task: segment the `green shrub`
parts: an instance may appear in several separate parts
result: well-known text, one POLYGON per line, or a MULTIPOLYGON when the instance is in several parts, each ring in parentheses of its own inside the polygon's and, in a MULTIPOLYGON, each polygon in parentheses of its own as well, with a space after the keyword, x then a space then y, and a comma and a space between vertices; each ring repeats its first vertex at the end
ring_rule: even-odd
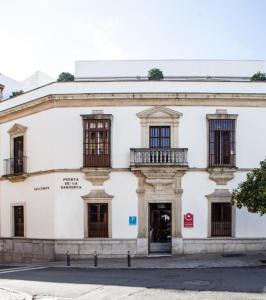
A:
POLYGON ((251 81, 266 81, 266 74, 261 72, 259 72, 255 73, 251 78, 251 81))
POLYGON ((159 80, 164 78, 163 73, 161 70, 157 68, 154 68, 148 71, 148 79, 151 80, 159 80))
POLYGON ((67 72, 62 72, 58 77, 57 82, 61 82, 74 81, 74 77, 71 73, 67 72))

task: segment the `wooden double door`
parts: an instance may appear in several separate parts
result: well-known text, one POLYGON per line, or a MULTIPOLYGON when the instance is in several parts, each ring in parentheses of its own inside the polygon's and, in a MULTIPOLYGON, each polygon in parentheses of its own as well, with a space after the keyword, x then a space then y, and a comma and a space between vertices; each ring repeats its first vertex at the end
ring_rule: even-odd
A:
POLYGON ((91 203, 93 204, 88 204, 88 237, 95 238, 107 238, 108 236, 108 204, 106 203, 91 203))

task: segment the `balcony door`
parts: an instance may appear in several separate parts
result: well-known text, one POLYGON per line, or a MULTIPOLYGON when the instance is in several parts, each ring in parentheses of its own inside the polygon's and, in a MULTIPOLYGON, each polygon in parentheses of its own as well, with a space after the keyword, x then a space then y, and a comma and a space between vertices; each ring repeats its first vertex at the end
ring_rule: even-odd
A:
POLYGON ((24 145, 24 140, 23 136, 18 136, 13 139, 13 163, 14 173, 23 173, 23 163, 24 145))
POLYGON ((152 148, 169 148, 171 147, 170 134, 170 126, 150 126, 149 129, 149 147, 152 148))

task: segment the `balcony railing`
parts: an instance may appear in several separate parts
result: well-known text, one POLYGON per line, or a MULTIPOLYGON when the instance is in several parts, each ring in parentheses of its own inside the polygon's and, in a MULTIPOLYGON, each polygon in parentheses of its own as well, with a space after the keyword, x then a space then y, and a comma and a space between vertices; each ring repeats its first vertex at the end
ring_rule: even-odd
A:
POLYGON ((25 174, 27 171, 27 157, 25 156, 21 157, 18 157, 6 159, 4 161, 4 174, 5 176, 12 175, 16 175, 25 174))
POLYGON ((131 160, 130 165, 133 166, 160 166, 164 165, 169 166, 167 165, 178 166, 187 166, 187 154, 188 148, 137 148, 139 149, 134 148, 130 149, 131 153, 131 160))

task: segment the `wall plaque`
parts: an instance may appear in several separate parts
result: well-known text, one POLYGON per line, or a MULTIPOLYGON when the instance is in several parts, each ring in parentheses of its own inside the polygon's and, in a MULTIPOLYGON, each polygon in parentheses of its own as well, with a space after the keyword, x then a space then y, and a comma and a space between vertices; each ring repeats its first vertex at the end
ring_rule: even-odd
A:
POLYGON ((79 183, 79 178, 73 177, 65 177, 67 178, 63 178, 63 182, 61 186, 61 189, 65 189, 69 190, 80 189, 82 188, 79 183))
POLYGON ((192 228, 194 225, 194 218, 192 213, 186 213, 184 216, 184 227, 187 228, 192 228))

